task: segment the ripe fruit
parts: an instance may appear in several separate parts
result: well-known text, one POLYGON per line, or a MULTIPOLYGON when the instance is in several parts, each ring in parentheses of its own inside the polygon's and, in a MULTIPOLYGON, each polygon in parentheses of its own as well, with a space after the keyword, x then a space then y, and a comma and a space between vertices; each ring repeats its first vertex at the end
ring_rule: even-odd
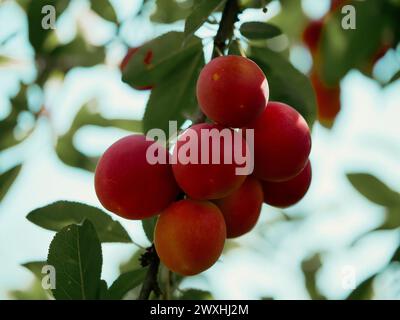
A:
POLYGON ((178 184, 181 188, 189 197, 199 200, 218 199, 226 196, 230 193, 238 188, 242 184, 246 177, 245 175, 238 175, 236 168, 243 168, 235 154, 244 155, 243 160, 249 161, 249 152, 246 143, 239 133, 231 129, 225 128, 218 125, 203 123, 193 126, 185 131, 179 138, 173 153, 173 173, 178 184), (230 141, 223 138, 226 133, 231 139, 230 141), (230 157, 230 163, 227 163, 230 157))
POLYGON ((293 205, 300 201, 304 196, 307 192, 311 183, 312 172, 311 167, 310 161, 308 161, 306 166, 301 173, 300 173, 295 177, 287 181, 281 182, 273 182, 261 181, 264 194, 264 202, 270 205, 281 208, 285 208, 293 205))
POLYGON ((328 128, 332 127, 334 121, 341 108, 340 97, 341 92, 340 85, 329 87, 323 83, 316 72, 312 72, 311 76, 311 81, 313 85, 316 95, 317 103, 318 119, 321 124, 322 125, 328 128))
POLYGON ((323 20, 314 20, 316 21, 311 21, 306 27, 303 33, 302 37, 304 42, 311 52, 314 55, 317 51, 319 44, 322 32, 323 24, 323 20))
MULTIPOLYGON (((149 217, 157 214, 175 200, 179 192, 179 189, 174 179, 170 164, 150 164, 147 158, 146 153, 148 148, 157 142, 151 141, 147 141, 145 136, 141 135, 131 135, 119 140, 106 150, 98 163, 95 174, 95 187, 96 193, 100 201, 105 208, 127 219, 140 219, 149 217)), ((169 156, 168 151, 159 144, 158 152, 164 155, 167 160, 169 156)))
POLYGON ((204 67, 200 74, 197 84, 197 95, 198 101, 203 112, 211 119, 219 124, 230 127, 243 127, 258 117, 264 109, 269 97, 269 89, 267 80, 261 69, 252 61, 244 57, 231 55, 219 57, 212 60, 204 67))
MULTIPOLYGON (((134 47, 136 48, 132 48, 128 49, 128 51, 126 55, 122 61, 120 65, 120 70, 123 71, 126 67, 134 54, 137 53, 140 48, 141 47, 134 47)), ((150 65, 151 63, 152 57, 153 55, 151 50, 147 52, 144 58, 143 63, 146 65, 150 65)), ((153 89, 153 86, 149 85, 150 86, 135 86, 134 88, 137 90, 149 90, 153 89)))
POLYGON ((212 203, 207 201, 182 200, 172 204, 161 213, 156 225, 154 240, 156 250, 162 262, 171 270, 182 275, 193 275, 201 272, 212 266, 217 260, 222 252, 226 236, 226 229, 224 219, 218 207, 212 203))
POLYGON ((263 113, 249 128, 254 128, 254 175, 261 180, 274 181, 285 181, 297 175, 305 167, 311 148, 311 140, 310 131, 306 122, 302 116, 293 108, 283 103, 275 102, 269 102, 263 113))
POLYGON ((255 225, 259 217, 263 200, 263 193, 261 184, 256 178, 249 176, 241 186, 240 188, 224 198, 214 201, 221 211, 224 217, 226 225, 227 235, 228 238, 232 238, 240 236, 250 231, 255 225))

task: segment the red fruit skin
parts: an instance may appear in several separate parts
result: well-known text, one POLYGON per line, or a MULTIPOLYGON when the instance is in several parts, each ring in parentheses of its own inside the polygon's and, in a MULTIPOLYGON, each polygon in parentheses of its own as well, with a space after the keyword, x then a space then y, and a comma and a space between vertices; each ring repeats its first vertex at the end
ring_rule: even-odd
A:
POLYGON ((173 155, 174 162, 172 168, 176 180, 181 189, 190 197, 197 200, 207 200, 223 198, 233 191, 239 188, 242 183, 246 179, 246 175, 236 175, 236 168, 243 167, 235 161, 234 154, 235 150, 242 151, 242 154, 249 158, 249 151, 245 140, 241 137, 239 133, 214 124, 202 123, 193 126, 185 131, 179 138, 174 150, 173 155), (206 142, 201 135, 202 129, 214 129, 220 132, 224 129, 229 131, 241 141, 241 145, 236 147, 233 143, 224 149, 223 139, 219 147, 220 152, 219 163, 212 163, 213 148, 210 137, 208 143, 209 147, 208 150, 209 156, 206 164, 202 163, 202 148, 206 142), (184 145, 193 147, 193 150, 197 149, 197 163, 190 163, 186 164, 180 159, 179 154, 184 145), (233 161, 229 164, 224 162, 225 155, 231 153, 233 161), (198 138, 196 142, 194 139, 189 139, 190 133, 195 134, 198 138))
POLYGON ((317 103, 318 119, 321 124, 322 125, 328 128, 332 127, 335 119, 341 108, 340 96, 341 94, 340 85, 329 87, 323 83, 319 77, 316 72, 312 72, 310 77, 316 94, 317 103))
POLYGON ((304 42, 311 52, 313 55, 317 52, 322 32, 323 24, 323 20, 314 20, 316 21, 311 21, 306 27, 303 33, 302 37, 304 42))
POLYGON ((221 255, 226 237, 226 229, 223 216, 218 207, 212 203, 207 201, 182 200, 174 203, 161 213, 156 224, 154 240, 155 247, 160 259, 166 267, 176 273, 187 276, 197 274, 211 267, 218 259, 221 255))
POLYGON ((307 192, 311 183, 312 177, 311 163, 308 161, 306 166, 300 174, 293 178, 287 181, 281 182, 271 182, 263 181, 261 182, 263 190, 264 196, 264 202, 272 206, 280 208, 286 208, 295 204, 299 202, 304 196, 307 192))
POLYGON ((221 211, 225 220, 227 232, 227 238, 233 238, 238 237, 250 231, 256 224, 260 214, 263 201, 263 192, 261 184, 256 178, 249 176, 241 186, 240 188, 224 198, 214 201, 221 211))
MULTIPOLYGON (((157 214, 175 200, 179 193, 179 189, 174 179, 170 164, 150 164, 146 158, 146 152, 149 146, 155 143, 154 141, 146 141, 146 137, 142 135, 130 135, 119 140, 109 147, 98 162, 95 174, 95 190, 98 198, 104 207, 110 211, 122 217, 135 220, 150 217, 157 214)), ((168 160, 169 155, 168 151, 160 146, 161 152, 165 152, 165 156, 168 160)))
POLYGON ((293 108, 284 103, 276 102, 269 102, 261 116, 248 128, 254 128, 254 175, 261 180, 274 181, 278 182, 287 180, 297 175, 305 166, 311 150, 311 139, 309 127, 303 117, 293 108))
POLYGON ((237 128, 245 126, 256 119, 264 109, 268 101, 269 93, 269 89, 267 80, 263 72, 256 63, 246 58, 239 56, 230 55, 216 58, 212 60, 204 67, 199 76, 197 84, 197 95, 198 101, 203 112, 213 121, 224 126, 237 128))
MULTIPOLYGON (((125 56, 122 61, 120 65, 120 70, 122 71, 125 69, 133 55, 141 48, 139 47, 133 47, 135 48, 130 48, 125 56)), ((147 65, 151 64, 152 56, 153 56, 152 51, 148 51, 143 62, 143 63, 147 65)), ((142 91, 149 90, 153 89, 155 87, 153 86, 135 86, 134 89, 142 91)))
POLYGON ((173 153, 174 162, 172 166, 174 175, 177 182, 181 189, 190 197, 197 200, 206 200, 222 198, 238 188, 245 181, 246 175, 236 175, 236 168, 242 167, 235 161, 234 154, 235 150, 243 151, 243 155, 249 156, 248 147, 244 139, 242 139, 239 133, 214 124, 203 123, 195 125, 188 129, 180 136, 173 153), (220 132, 224 129, 228 130, 240 139, 240 144, 234 144, 234 142, 224 149, 223 139, 221 138, 219 163, 211 163, 213 153, 212 140, 208 139, 209 150, 208 164, 202 163, 202 153, 206 151, 205 146, 206 140, 201 137, 202 129, 214 129, 220 132), (192 151, 197 149, 197 164, 191 163, 186 164, 180 159, 179 154, 184 145, 193 147, 192 151), (233 161, 229 164, 224 162, 225 156, 230 153, 233 161), (197 142, 193 139, 189 139, 191 133, 198 137, 197 142))

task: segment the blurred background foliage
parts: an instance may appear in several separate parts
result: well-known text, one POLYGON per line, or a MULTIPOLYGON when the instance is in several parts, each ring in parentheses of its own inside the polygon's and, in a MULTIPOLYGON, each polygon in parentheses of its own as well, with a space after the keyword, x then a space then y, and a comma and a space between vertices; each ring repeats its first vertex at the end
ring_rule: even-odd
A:
MULTIPOLYGON (((63 165, 92 174, 101 151, 118 136, 132 132, 146 132, 154 127, 168 130, 168 120, 178 120, 179 126, 186 126, 196 115, 195 83, 202 66, 211 58, 212 43, 225 1, 175 0, 150 0, 134 1, 129 5, 117 0, 52 0, 1 0, 0 5, 0 71, 1 75, 0 152, 0 200, 10 198, 6 204, 0 204, 0 222, 7 227, 6 208, 18 207, 20 199, 6 193, 18 179, 28 179, 19 176, 35 151, 36 141, 46 135, 45 141, 63 165), (57 13, 57 29, 41 29, 43 6, 50 3, 55 6, 57 13), (128 48, 140 47, 121 75, 119 66, 128 48), (92 138, 81 140, 84 135, 100 128, 99 140, 108 132, 112 137, 105 138, 101 145, 92 138), (93 78, 112 79, 116 84, 95 85, 100 93, 87 85, 93 78), (11 11, 19 22, 18 28, 4 17, 11 11), (153 53, 150 68, 142 63, 149 51, 153 53), (153 85, 151 92, 138 91, 134 88, 153 85), (69 112, 58 112, 62 104, 69 112), (123 104, 122 112, 112 112, 123 104), (115 99, 107 97, 107 90, 115 99)), ((335 122, 345 98, 345 77, 357 71, 382 89, 399 86, 400 64, 400 2, 396 0, 333 1, 280 0, 276 1, 240 0, 241 13, 228 49, 231 54, 245 54, 257 62, 267 75, 272 93, 271 99, 287 102, 297 108, 313 128, 313 140, 319 134, 345 140, 346 136, 335 133, 335 122), (340 8, 350 3, 356 10, 356 29, 344 30, 341 26, 343 15, 340 8), (304 32, 315 21, 322 26, 315 47, 306 42, 304 32), (323 94, 330 101, 338 101, 334 112, 327 118, 323 94), (334 95, 318 92, 315 79, 326 92, 334 88, 334 95)), ((394 249, 389 246, 386 261, 364 276, 358 277, 354 288, 344 288, 344 293, 330 296, 321 289, 320 280, 321 270, 332 252, 307 250, 288 270, 302 280, 307 294, 284 294, 284 287, 290 287, 290 278, 264 291, 256 286, 251 293, 241 293, 236 297, 279 298, 308 297, 313 299, 342 298, 355 299, 400 298, 400 186, 394 189, 361 167, 353 166, 346 176, 353 188, 369 201, 367 205, 380 210, 384 217, 379 223, 355 233, 342 248, 351 251, 372 235, 382 232, 391 232, 396 239, 394 249)), ((85 224, 76 228, 94 242, 89 230, 96 230, 100 242, 126 242, 136 248, 130 258, 119 261, 117 272, 109 272, 115 280, 108 290, 99 291, 109 298, 135 298, 144 275, 138 260, 152 236, 153 221, 149 220, 127 232, 121 224, 96 207, 80 208, 83 204, 68 202, 57 202, 46 207, 45 197, 38 200, 42 207, 39 215, 31 206, 28 220, 45 229, 59 231, 67 225, 89 219, 94 225, 85 224), (137 238, 133 230, 142 232, 137 238), (103 217, 97 221, 92 215, 103 217)), ((264 216, 252 237, 230 241, 226 245, 223 260, 228 261, 228 255, 243 249, 263 255, 267 249, 285 255, 283 241, 274 239, 275 233, 289 234, 300 225, 308 225, 315 217, 313 212, 319 202, 306 199, 306 204, 285 212, 264 208, 264 216)), ((216 276, 206 274, 184 285, 186 280, 173 275, 176 288, 171 299, 210 299, 216 291, 219 298, 230 297, 211 285, 216 276), (207 290, 193 289, 189 286, 198 286, 207 290)), ((45 299, 51 296, 41 288, 40 262, 17 261, 36 276, 31 284, 20 290, 5 289, 11 299, 45 299)), ((323 178, 316 179, 310 198, 325 197, 324 189, 315 184, 331 177, 316 165, 323 178)), ((234 292, 247 277, 236 263, 230 274, 244 278, 229 289, 234 292)), ((351 204, 336 198, 337 206, 331 211, 351 210, 351 204)), ((317 164, 324 161, 318 153, 321 148, 316 142, 313 158, 317 164)), ((90 195, 79 199, 98 205, 90 195)), ((0 251, 15 250, 10 243, 0 251)), ((223 261, 216 269, 215 274, 223 270, 223 261)), ((169 277, 168 272, 161 270, 160 277, 169 277)), ((273 274, 274 268, 269 266, 265 271, 273 274)), ((362 117, 363 121, 375 121, 370 117, 362 117)), ((253 257, 251 263, 255 265, 260 261, 253 257)), ((399 144, 389 147, 400 151, 399 144)), ((391 137, 396 128, 386 134, 391 137)), ((63 196, 59 194, 54 197, 63 200, 63 196)), ((18 225, 12 224, 18 234, 18 225)), ((397 170, 400 158, 397 153, 397 170)), ((2 236, 3 243, 10 241, 2 236)), ((48 245, 38 241, 41 247, 48 245)))

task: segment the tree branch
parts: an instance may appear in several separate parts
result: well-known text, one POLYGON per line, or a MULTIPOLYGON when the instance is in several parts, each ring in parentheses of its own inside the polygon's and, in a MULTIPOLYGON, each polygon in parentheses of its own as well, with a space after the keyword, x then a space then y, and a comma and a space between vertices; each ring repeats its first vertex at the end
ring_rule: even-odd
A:
POLYGON ((240 11, 238 0, 227 0, 226 4, 223 11, 220 23, 217 33, 214 39, 214 45, 213 54, 212 58, 218 57, 220 53, 224 53, 228 44, 231 39, 233 35, 234 29, 234 24, 238 19, 238 15, 240 11))
MULTIPOLYGON (((227 46, 233 35, 234 29, 234 23, 237 21, 240 8, 237 0, 227 0, 222 15, 219 27, 216 35, 214 39, 214 45, 212 58, 215 58, 226 51, 227 46)), ((158 273, 160 261, 153 244, 152 246, 148 248, 141 258, 142 266, 149 266, 138 300, 148 300, 152 291, 159 295, 160 291, 158 284, 158 273)), ((200 110, 193 123, 200 123, 205 121, 206 117, 200 110)))
POLYGON ((155 249, 154 244, 151 247, 147 248, 145 253, 141 256, 140 260, 143 267, 148 266, 148 270, 139 295, 138 300, 148 300, 151 293, 153 290, 156 294, 160 294, 160 290, 158 284, 157 277, 160 261, 155 249))

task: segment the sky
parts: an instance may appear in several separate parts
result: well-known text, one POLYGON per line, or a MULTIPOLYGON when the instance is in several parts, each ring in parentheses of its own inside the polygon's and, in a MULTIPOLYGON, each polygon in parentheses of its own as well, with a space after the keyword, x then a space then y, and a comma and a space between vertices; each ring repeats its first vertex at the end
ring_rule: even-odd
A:
MULTIPOLYGON (((233 299, 253 299, 265 296, 287 299, 308 299, 300 267, 301 260, 317 252, 322 252, 323 266, 318 274, 319 285, 322 292, 331 298, 344 298, 351 290, 344 285, 344 276, 349 269, 354 271, 357 283, 386 265, 399 240, 399 231, 379 232, 369 235, 354 247, 348 248, 355 238, 378 225, 384 218, 384 209, 369 202, 355 191, 345 177, 348 172, 367 172, 375 175, 395 190, 400 191, 400 127, 397 122, 400 117, 400 80, 384 88, 356 71, 352 71, 342 80, 342 109, 332 130, 328 130, 317 124, 313 127, 311 160, 313 168, 313 181, 308 194, 299 204, 286 211, 290 216, 307 215, 306 219, 296 222, 282 222, 282 213, 265 205, 259 223, 254 231, 232 242, 232 248, 210 269, 202 275, 188 278, 181 286, 210 289, 216 298, 233 299)), ((58 200, 78 201, 101 207, 95 195, 93 184, 93 174, 67 166, 60 161, 54 151, 55 136, 66 132, 81 105, 92 98, 99 100, 99 109, 105 117, 124 117, 138 119, 143 115, 148 93, 132 90, 121 82, 117 66, 126 49, 121 43, 113 43, 109 47, 106 65, 72 71, 63 82, 54 80, 47 84, 44 100, 51 113, 51 122, 41 119, 31 137, 20 145, 0 154, 0 173, 23 159, 24 164, 20 174, 4 200, 0 204, 0 299, 5 299, 9 290, 26 288, 33 276, 20 265, 25 262, 46 259, 48 246, 54 233, 39 228, 24 218, 30 211, 58 200)), ((9 109, 8 97, 17 94, 19 78, 29 82, 36 75, 31 65, 33 52, 27 43, 26 21, 20 9, 10 1, 0 6, 0 39, 17 30, 17 36, 4 47, 0 47, 0 54, 11 54, 18 62, 11 68, 0 68, 0 118, 6 116, 9 109)), ((74 34, 73 19, 79 19, 89 30, 97 30, 89 35, 93 43, 105 43, 112 34, 113 27, 85 13, 85 1, 75 0, 72 7, 56 28, 60 38, 69 40, 74 34)), ((79 131, 74 141, 77 148, 91 155, 98 155, 119 138, 129 133, 118 129, 101 129, 87 126, 79 131)), ((137 249, 133 244, 103 244, 103 277, 110 284, 117 275, 119 264, 137 249)), ((128 43, 136 45, 164 31, 161 26, 153 27, 144 21, 131 21, 126 28, 136 32, 126 36, 128 43)), ((143 246, 149 245, 139 222, 125 220, 112 215, 124 225, 135 242, 143 246)), ((400 60, 398 50, 389 52, 375 70, 378 77, 385 78, 400 60)), ((303 47, 291 53, 292 62, 305 71, 311 66, 303 47)), ((303 1, 304 10, 314 19, 324 14, 324 0, 317 6, 314 1, 303 1)), ((121 18, 132 10, 137 2, 113 1, 121 18)), ((260 18, 252 10, 243 19, 260 18)), ((31 119, 21 119, 24 125, 31 126, 31 119)), ((274 4, 269 14, 279 11, 279 7, 274 4)), ((176 24, 173 28, 180 30, 183 24, 176 24)))

